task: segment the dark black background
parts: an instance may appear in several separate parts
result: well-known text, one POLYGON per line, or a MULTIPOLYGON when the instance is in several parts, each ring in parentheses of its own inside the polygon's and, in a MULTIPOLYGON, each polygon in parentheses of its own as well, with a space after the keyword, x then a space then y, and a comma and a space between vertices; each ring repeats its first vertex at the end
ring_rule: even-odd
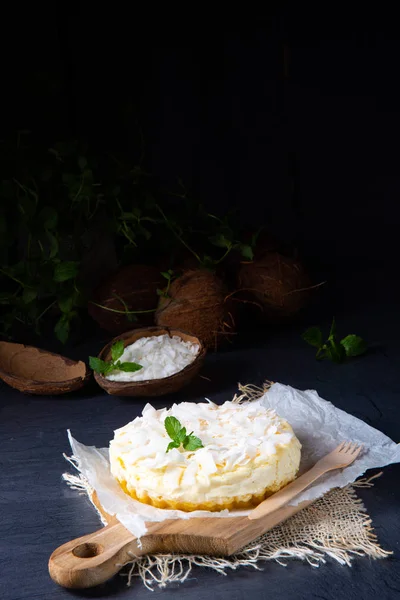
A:
POLYGON ((155 7, 97 8, 66 6, 46 9, 40 19, 32 9, 17 10, 14 19, 3 22, 2 84, 2 130, 28 129, 45 137, 85 136, 101 146, 137 153, 137 122, 143 131, 146 167, 166 181, 180 177, 205 204, 222 213, 229 207, 238 207, 244 219, 261 223, 288 241, 294 241, 309 261, 325 266, 368 268, 370 264, 396 264, 400 182, 398 175, 399 153, 399 102, 398 67, 400 44, 391 12, 349 14, 336 11, 281 10, 264 17, 249 11, 220 13, 199 8, 173 13, 160 13, 155 7))

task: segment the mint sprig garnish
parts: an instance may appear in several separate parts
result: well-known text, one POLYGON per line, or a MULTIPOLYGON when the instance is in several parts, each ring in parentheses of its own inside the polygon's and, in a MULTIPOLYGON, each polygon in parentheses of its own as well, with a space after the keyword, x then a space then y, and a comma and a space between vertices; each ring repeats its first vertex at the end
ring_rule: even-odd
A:
POLYGON ((325 342, 320 327, 312 327, 308 329, 302 334, 302 338, 309 344, 317 348, 316 357, 319 360, 327 358, 337 363, 341 363, 347 358, 358 356, 365 353, 367 349, 367 343, 360 337, 354 334, 348 335, 339 341, 337 340, 336 329, 336 321, 333 319, 328 338, 325 342))
POLYGON ((111 353, 112 361, 105 361, 96 357, 90 356, 89 359, 89 364, 92 370, 104 376, 108 375, 111 371, 116 370, 127 372, 135 372, 143 368, 140 364, 133 362, 121 362, 119 359, 122 355, 124 351, 124 344, 122 340, 118 340, 111 348, 111 353))
POLYGON ((167 452, 174 448, 178 448, 182 445, 185 450, 190 451, 194 451, 203 447, 202 441, 197 437, 193 435, 193 432, 187 435, 186 428, 182 426, 178 419, 172 416, 170 416, 165 418, 164 425, 167 433, 172 441, 168 445, 166 451, 167 452))

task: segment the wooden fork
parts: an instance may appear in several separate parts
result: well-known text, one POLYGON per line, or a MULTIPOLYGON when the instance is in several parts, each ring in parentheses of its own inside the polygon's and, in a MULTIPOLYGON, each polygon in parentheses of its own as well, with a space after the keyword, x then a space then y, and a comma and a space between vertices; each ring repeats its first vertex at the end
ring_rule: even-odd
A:
POLYGON ((286 486, 265 500, 253 510, 247 517, 251 520, 255 520, 275 511, 286 504, 316 480, 328 471, 346 467, 353 463, 359 455, 363 447, 353 443, 347 442, 343 442, 337 448, 321 459, 308 471, 286 486))

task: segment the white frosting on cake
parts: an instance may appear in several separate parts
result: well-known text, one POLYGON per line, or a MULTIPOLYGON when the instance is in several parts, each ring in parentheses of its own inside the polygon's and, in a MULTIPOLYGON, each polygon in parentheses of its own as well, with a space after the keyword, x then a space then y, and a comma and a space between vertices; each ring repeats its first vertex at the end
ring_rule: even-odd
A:
POLYGON ((155 410, 149 403, 145 406, 142 415, 123 427, 115 431, 115 436, 110 445, 110 460, 112 473, 118 480, 126 482, 128 490, 134 490, 138 497, 146 494, 152 498, 162 498, 171 501, 199 504, 206 502, 217 502, 223 498, 262 494, 267 490, 275 491, 296 477, 300 461, 300 444, 290 425, 273 411, 265 409, 260 400, 242 404, 227 402, 220 406, 213 403, 183 403, 173 405, 171 409, 155 410), (204 447, 193 451, 185 451, 182 447, 165 452, 170 441, 164 426, 166 416, 175 416, 187 430, 201 439, 204 447))

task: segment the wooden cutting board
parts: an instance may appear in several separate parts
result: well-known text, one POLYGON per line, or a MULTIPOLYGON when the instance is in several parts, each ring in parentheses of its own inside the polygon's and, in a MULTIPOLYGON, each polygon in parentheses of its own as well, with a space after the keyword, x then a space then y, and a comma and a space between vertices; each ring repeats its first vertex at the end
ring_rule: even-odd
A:
POLYGON ((130 553, 136 556, 160 553, 183 553, 204 555, 227 556, 234 554, 267 531, 309 505, 312 501, 303 502, 296 506, 286 506, 257 520, 250 520, 246 517, 208 518, 197 518, 170 520, 157 523, 147 522, 147 533, 141 537, 141 543, 113 516, 106 514, 94 493, 93 501, 108 522, 107 526, 93 533, 65 543, 54 551, 49 560, 49 573, 53 580, 60 585, 67 588, 89 588, 103 583, 118 573, 122 566, 132 559, 130 553))

